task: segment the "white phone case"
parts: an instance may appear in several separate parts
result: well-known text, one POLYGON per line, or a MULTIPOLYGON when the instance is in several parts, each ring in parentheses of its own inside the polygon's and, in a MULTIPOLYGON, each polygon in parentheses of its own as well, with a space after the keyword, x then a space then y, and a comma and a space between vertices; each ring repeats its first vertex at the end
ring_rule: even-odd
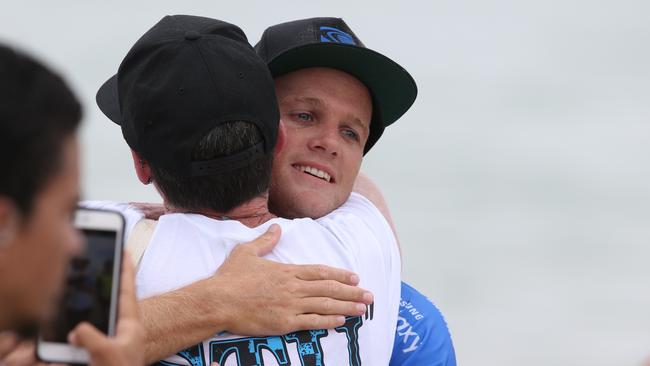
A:
MULTIPOLYGON (((109 312, 108 331, 109 336, 114 335, 118 309, 117 308, 119 295, 124 229, 124 220, 120 213, 110 211, 85 209, 79 208, 75 215, 75 227, 82 231, 87 230, 115 232, 115 248, 113 262, 112 283, 109 312)), ((67 363, 77 363, 86 364, 90 362, 88 353, 83 349, 73 346, 68 343, 62 343, 46 341, 39 335, 37 347, 37 355, 40 360, 48 362, 67 363)))

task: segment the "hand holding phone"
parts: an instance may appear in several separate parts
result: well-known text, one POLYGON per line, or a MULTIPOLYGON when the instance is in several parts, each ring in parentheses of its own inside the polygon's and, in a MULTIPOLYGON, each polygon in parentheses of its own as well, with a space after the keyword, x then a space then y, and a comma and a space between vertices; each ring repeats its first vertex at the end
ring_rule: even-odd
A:
POLYGON ((138 366, 144 365, 144 348, 145 330, 139 319, 134 284, 134 267, 129 255, 125 253, 123 258, 122 275, 119 302, 119 313, 115 337, 107 337, 89 323, 84 322, 77 326, 69 335, 69 342, 74 345, 86 349, 90 356, 90 364, 94 366, 111 366, 115 365, 138 366))
POLYGON ((143 365, 144 352, 143 348, 144 336, 144 328, 139 322, 134 286, 134 269, 130 258, 122 254, 124 221, 121 215, 114 212, 98 210, 78 209, 75 216, 75 227, 81 230, 86 238, 86 249, 71 261, 64 291, 57 315, 53 321, 41 329, 37 345, 37 355, 40 360, 48 362, 75 363, 89 363, 93 365, 143 365))

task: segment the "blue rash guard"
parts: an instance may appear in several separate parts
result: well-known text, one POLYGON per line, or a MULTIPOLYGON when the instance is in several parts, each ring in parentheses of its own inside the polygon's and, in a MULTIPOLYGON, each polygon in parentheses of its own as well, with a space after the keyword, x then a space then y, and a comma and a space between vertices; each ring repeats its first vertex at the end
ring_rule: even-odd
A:
POLYGON ((456 366, 455 352, 447 325, 441 313, 431 301, 425 296, 403 281, 401 287, 401 298, 394 346, 389 366, 456 366))

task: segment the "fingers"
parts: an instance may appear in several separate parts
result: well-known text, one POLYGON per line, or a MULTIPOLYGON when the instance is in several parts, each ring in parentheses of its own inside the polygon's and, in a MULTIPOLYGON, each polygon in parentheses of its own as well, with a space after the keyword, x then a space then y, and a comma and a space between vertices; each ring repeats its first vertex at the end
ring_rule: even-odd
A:
POLYGON ((361 303, 342 301, 324 297, 314 297, 312 298, 308 298, 301 300, 301 308, 305 314, 332 315, 359 316, 364 314, 366 310, 366 305, 361 303))
POLYGON ((293 327, 297 330, 320 329, 330 329, 335 328, 341 326, 345 324, 345 317, 337 315, 326 315, 306 314, 297 316, 293 327))
POLYGON ((93 326, 86 322, 81 322, 68 336, 68 342, 76 346, 84 348, 90 353, 92 354, 103 348, 105 348, 109 341, 107 337, 93 326))
POLYGON ((347 270, 335 268, 323 265, 296 265, 297 272, 296 276, 301 279, 309 281, 318 280, 332 280, 349 285, 356 286, 359 282, 359 277, 355 274, 347 270))
POLYGON ((16 341, 13 347, 5 353, 0 354, 0 365, 7 366, 67 366, 60 364, 46 364, 41 362, 37 362, 35 350, 35 343, 32 341, 25 341, 21 343, 16 336, 8 332, 0 334, 0 341, 12 338, 16 341))
POLYGON ((304 297, 325 297, 344 301, 348 301, 366 304, 367 305, 371 304, 374 300, 372 293, 361 288, 347 285, 331 280, 327 280, 323 281, 306 281, 301 284, 301 292, 304 297))
POLYGON ((135 292, 134 277, 134 268, 133 263, 129 254, 126 251, 123 256, 122 265, 122 269, 119 300, 119 321, 126 319, 138 319, 138 310, 135 292))
POLYGON ((12 332, 2 332, 0 335, 0 359, 2 359, 17 347, 19 343, 18 337, 12 332))
POLYGON ((152 203, 134 202, 130 202, 129 205, 136 208, 144 214, 145 218, 153 220, 158 220, 161 216, 165 214, 165 207, 161 204, 152 203))
POLYGON ((26 342, 20 343, 0 361, 3 365, 14 366, 29 366, 34 365, 37 361, 35 357, 34 343, 30 341, 26 342))
POLYGON ((281 234, 281 230, 280 226, 276 224, 272 224, 266 232, 257 238, 253 241, 242 245, 244 245, 253 249, 255 255, 259 256, 263 256, 269 253, 275 246, 278 242, 281 234))

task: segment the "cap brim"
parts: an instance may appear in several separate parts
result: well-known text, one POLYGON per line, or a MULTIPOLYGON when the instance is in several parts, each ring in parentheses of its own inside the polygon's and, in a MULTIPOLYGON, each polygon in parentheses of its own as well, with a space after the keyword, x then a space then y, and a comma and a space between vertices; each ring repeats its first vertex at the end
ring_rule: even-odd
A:
POLYGON ((401 66, 387 57, 375 51, 365 48, 350 45, 335 43, 316 43, 301 46, 285 51, 271 60, 268 64, 272 74, 276 77, 293 71, 309 67, 328 67, 341 70, 354 76, 362 82, 369 89, 373 99, 373 107, 379 110, 383 127, 390 125, 400 118, 413 104, 417 95, 417 86, 411 75, 401 66))
POLYGON ((117 75, 114 75, 105 82, 99 89, 96 95, 96 102, 100 109, 110 120, 119 125, 121 125, 121 120, 122 118, 119 104, 117 84, 117 75))

